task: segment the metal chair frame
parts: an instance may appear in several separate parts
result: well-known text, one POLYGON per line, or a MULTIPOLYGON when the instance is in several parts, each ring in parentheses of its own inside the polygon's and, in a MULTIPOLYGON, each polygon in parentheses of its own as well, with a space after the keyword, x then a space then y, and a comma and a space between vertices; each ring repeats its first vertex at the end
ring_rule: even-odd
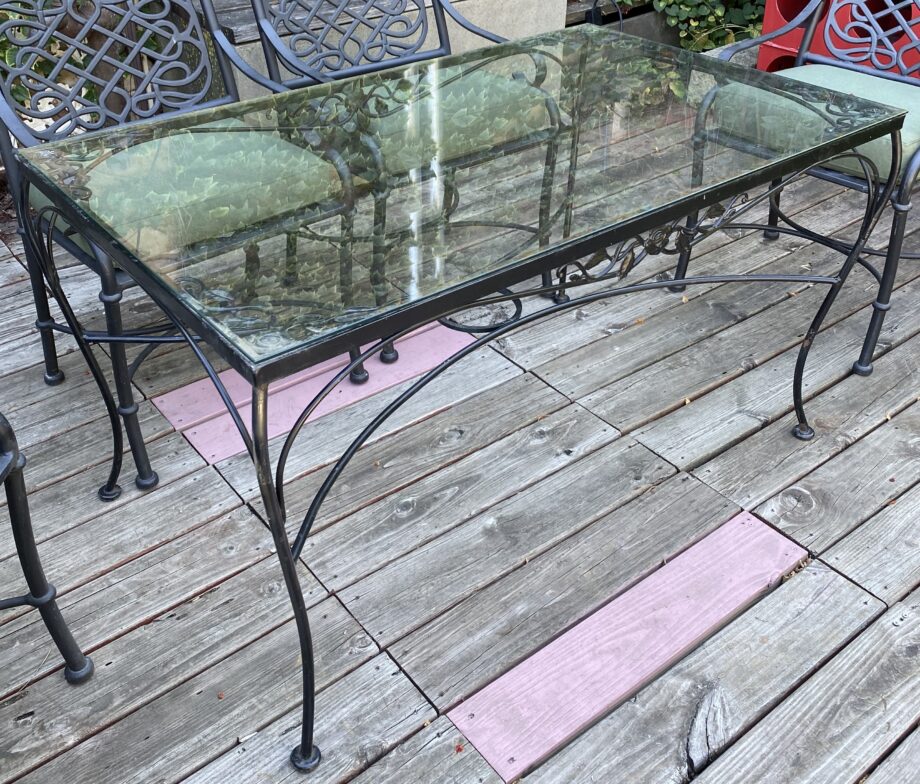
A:
MULTIPOLYGON (((115 0, 50 0, 1 0, 0 5, 0 30, 17 49, 13 64, 0 61, 0 151, 17 211, 18 232, 23 236, 42 345, 46 384, 60 384, 64 378, 58 364, 54 332, 73 334, 73 327, 53 319, 35 248, 40 240, 27 241, 23 218, 22 177, 14 150, 115 125, 132 129, 124 135, 126 147, 147 141, 143 123, 167 113, 178 114, 235 103, 239 97, 233 67, 243 63, 236 53, 214 42, 191 0, 154 0, 150 3, 126 3, 115 0)), ((48 213, 42 227, 49 237, 99 276, 106 326, 105 332, 82 330, 85 343, 109 345, 117 406, 137 468, 136 485, 143 490, 155 486, 159 478, 149 462, 132 390, 132 379, 143 361, 162 344, 185 342, 170 323, 134 330, 124 329, 120 304, 125 290, 137 284, 88 239, 90 254, 75 241, 77 231, 48 213), (125 351, 126 344, 147 344, 129 365, 125 351)), ((350 174, 335 151, 304 135, 290 141, 305 145, 334 165, 344 185, 341 205, 324 205, 310 220, 354 209, 350 174)), ((98 492, 103 501, 119 497, 120 454, 107 481, 98 492)), ((288 234, 288 256, 297 249, 289 240, 301 228, 296 216, 281 216, 278 231, 288 234)), ((258 249, 241 236, 239 242, 246 250, 248 274, 258 275, 258 249)))
MULTIPOLYGON (((795 66, 812 63, 830 65, 916 86, 920 101, 920 63, 912 64, 904 60, 905 52, 916 52, 920 46, 920 0, 881 0, 873 7, 868 0, 811 0, 803 10, 785 25, 768 34, 734 44, 720 52, 720 59, 730 60, 739 53, 803 27, 803 37, 795 58, 795 66), (809 51, 819 31, 831 57, 809 51)), ((912 194, 920 178, 920 151, 919 147, 909 155, 889 198, 893 213, 887 248, 883 251, 867 247, 861 251, 858 262, 874 276, 879 284, 868 329, 858 358, 852 366, 857 375, 870 375, 873 369, 872 361, 886 314, 890 307, 900 259, 920 259, 920 253, 903 253, 903 243, 912 194), (886 259, 881 270, 869 259, 879 257, 886 259)), ((776 239, 780 234, 794 231, 820 244, 844 252, 852 250, 848 243, 822 235, 801 225, 782 212, 779 188, 770 199, 769 228, 763 235, 768 239, 776 239)), ((698 182, 702 175, 702 148, 715 137, 705 129, 706 116, 715 99, 718 88, 714 88, 701 105, 694 140, 694 176, 698 182)), ((809 173, 818 178, 867 194, 870 188, 865 178, 815 166, 809 173)), ((680 290, 679 280, 686 275, 690 254, 689 248, 679 257, 673 290, 680 290)), ((733 143, 722 136, 718 142, 725 144, 733 143)), ((698 218, 690 215, 688 226, 698 218)))
POLYGON ((0 413, 0 481, 4 486, 8 504, 8 510, 16 549, 28 589, 28 594, 0 600, 0 610, 22 607, 37 608, 48 631, 64 661, 64 676, 68 683, 79 684, 91 679, 94 669, 92 660, 84 654, 75 641, 56 603, 56 589, 48 581, 42 568, 34 536, 23 473, 27 458, 19 452, 15 435, 7 419, 0 413))

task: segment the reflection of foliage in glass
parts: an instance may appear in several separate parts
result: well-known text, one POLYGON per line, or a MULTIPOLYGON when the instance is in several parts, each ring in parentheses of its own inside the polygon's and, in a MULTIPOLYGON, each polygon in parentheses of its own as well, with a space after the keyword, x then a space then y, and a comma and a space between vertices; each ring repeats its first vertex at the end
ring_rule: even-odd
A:
POLYGON ((692 51, 703 51, 760 35, 765 5, 765 0, 653 0, 654 9, 665 16, 667 25, 678 28, 681 46, 692 51))

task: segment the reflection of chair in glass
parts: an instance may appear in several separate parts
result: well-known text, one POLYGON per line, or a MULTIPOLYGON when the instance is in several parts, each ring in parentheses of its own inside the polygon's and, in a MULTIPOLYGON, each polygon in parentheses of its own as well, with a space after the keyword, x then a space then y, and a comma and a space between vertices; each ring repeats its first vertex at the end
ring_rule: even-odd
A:
MULTIPOLYGON (((0 151, 16 206, 21 234, 26 216, 20 203, 22 183, 14 148, 31 146, 114 125, 139 129, 125 134, 125 148, 98 164, 87 177, 88 209, 119 218, 120 224, 147 219, 150 210, 167 203, 183 215, 182 243, 191 244, 227 234, 284 211, 301 209, 302 201, 278 206, 289 194, 246 204, 246 215, 213 209, 215 203, 227 198, 248 175, 256 176, 273 167, 282 172, 297 171, 299 181, 342 184, 334 167, 301 145, 255 133, 196 133, 145 141, 139 122, 160 115, 229 104, 238 98, 231 68, 220 50, 215 51, 190 0, 154 0, 148 3, 66 0, 50 3, 27 0, 1 0, 0 31, 7 41, 6 58, 0 58, 0 151), (151 166, 158 156, 169 156, 184 173, 175 181, 158 181, 151 166), (227 165, 215 170, 201 168, 216 147, 227 165)), ((141 361, 161 342, 181 341, 162 327, 125 330, 120 305, 125 289, 134 284, 91 240, 56 216, 44 194, 32 187, 29 207, 59 244, 99 276, 106 331, 86 334, 91 342, 108 344, 120 412, 137 468, 136 485, 142 489, 156 485, 157 475, 150 466, 130 382, 141 361), (128 366, 125 343, 148 343, 138 358, 128 366)), ((70 329, 53 321, 34 246, 25 243, 43 350, 46 382, 54 385, 64 378, 57 361, 54 332, 70 329)), ((116 497, 120 489, 110 482, 99 491, 103 499, 116 497)))
MULTIPOLYGON (((911 195, 920 174, 920 67, 920 0, 810 0, 788 24, 762 37, 741 42, 721 52, 722 59, 730 59, 739 52, 796 31, 801 39, 793 66, 778 74, 816 87, 816 96, 825 88, 908 110, 901 134, 904 155, 891 196, 892 222, 886 251, 865 249, 862 259, 879 282, 871 320, 859 358, 852 369, 863 376, 872 372, 872 360, 894 285, 900 258, 918 258, 918 254, 901 252, 911 195), (865 257, 886 257, 880 273, 865 257)), ((791 133, 801 142, 802 134, 820 140, 824 125, 818 113, 802 110, 800 123, 789 123, 788 101, 763 90, 718 90, 711 107, 721 125, 737 138, 755 139, 775 149, 781 149, 791 133)), ((867 185, 864 170, 856 159, 839 159, 825 168, 817 167, 809 173, 826 180, 866 193, 867 185)), ((873 164, 882 180, 891 177, 892 151, 890 139, 882 138, 856 148, 873 164)), ((778 193, 771 203, 768 238, 778 237, 779 218, 821 244, 846 251, 844 242, 808 231, 781 213, 778 193)), ((677 277, 685 273, 689 252, 680 260, 677 277)))
POLYGON ((23 475, 23 469, 26 463, 25 457, 20 454, 14 433, 7 420, 0 413, 0 480, 4 485, 8 506, 8 510, 16 549, 29 591, 26 595, 0 600, 0 610, 22 607, 33 607, 38 609, 51 637, 65 661, 64 676, 69 683, 80 684, 93 675, 93 664, 90 658, 82 653, 70 632, 55 601, 55 588, 47 581, 41 565, 33 531, 23 475))
MULTIPOLYGON (((494 59, 475 67, 439 69, 436 58, 452 53, 449 19, 486 41, 503 42, 502 38, 476 26, 459 14, 449 0, 411 0, 401 3, 349 4, 327 0, 252 0, 270 78, 285 89, 319 83, 405 65, 400 77, 367 87, 357 114, 360 135, 365 147, 366 171, 356 168, 355 175, 369 177, 374 184, 373 269, 384 270, 386 238, 400 234, 387 225, 387 197, 400 182, 432 180, 441 191, 440 211, 431 224, 447 228, 459 202, 455 174, 458 170, 528 149, 546 147, 542 194, 534 226, 513 226, 531 235, 526 241, 545 246, 554 217, 551 213, 552 182, 564 123, 555 101, 543 84, 547 74, 547 59, 539 54, 510 56, 497 50, 494 59)), ((210 0, 204 0, 205 12, 209 14, 210 0)))

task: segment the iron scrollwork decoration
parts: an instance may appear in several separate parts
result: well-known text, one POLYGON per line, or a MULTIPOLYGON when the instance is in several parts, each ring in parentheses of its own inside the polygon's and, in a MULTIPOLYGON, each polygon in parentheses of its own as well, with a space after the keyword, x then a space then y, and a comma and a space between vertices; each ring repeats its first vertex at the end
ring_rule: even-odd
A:
POLYGON ((920 71, 920 0, 833 0, 828 11, 828 22, 824 31, 824 42, 831 54, 841 61, 885 71, 894 71, 903 76, 911 76, 920 71))
POLYGON ((300 62, 305 70, 311 70, 323 75, 335 74, 361 65, 382 63, 388 60, 404 58, 421 52, 428 41, 429 31, 428 11, 423 0, 277 0, 260 3, 264 13, 275 34, 286 38, 290 53, 300 62))
POLYGON ((48 140, 194 106, 208 99, 215 78, 205 36, 190 0, 135 0, 126 3, 113 0, 8 0, 0 3, 0 40, 6 48, 0 60, 0 87, 8 104, 23 119, 32 137, 48 140))

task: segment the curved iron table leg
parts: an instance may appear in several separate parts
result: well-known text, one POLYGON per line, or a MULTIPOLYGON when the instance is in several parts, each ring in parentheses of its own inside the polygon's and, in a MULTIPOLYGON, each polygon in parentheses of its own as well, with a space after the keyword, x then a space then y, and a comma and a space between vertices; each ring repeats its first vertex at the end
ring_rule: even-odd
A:
POLYGON ((299 639, 302 664, 303 688, 303 719, 300 744, 292 751, 291 762, 297 770, 307 772, 316 768, 321 759, 320 751, 313 741, 315 686, 312 640, 305 602, 296 569, 296 564, 286 533, 284 515, 281 509, 277 491, 274 485, 267 437, 268 395, 267 386, 254 386, 252 398, 252 431, 253 457, 260 489, 275 547, 282 571, 285 584, 294 613, 299 639))
POLYGON ((27 595, 0 601, 0 609, 22 606, 30 606, 38 609, 49 633, 64 660, 64 677, 71 684, 83 683, 92 676, 94 669, 92 660, 84 654, 75 641, 55 601, 56 590, 47 580, 42 568, 34 536, 23 474, 26 459, 19 451, 15 436, 7 420, 0 414, 0 477, 3 477, 13 535, 17 553, 29 591, 27 595))

